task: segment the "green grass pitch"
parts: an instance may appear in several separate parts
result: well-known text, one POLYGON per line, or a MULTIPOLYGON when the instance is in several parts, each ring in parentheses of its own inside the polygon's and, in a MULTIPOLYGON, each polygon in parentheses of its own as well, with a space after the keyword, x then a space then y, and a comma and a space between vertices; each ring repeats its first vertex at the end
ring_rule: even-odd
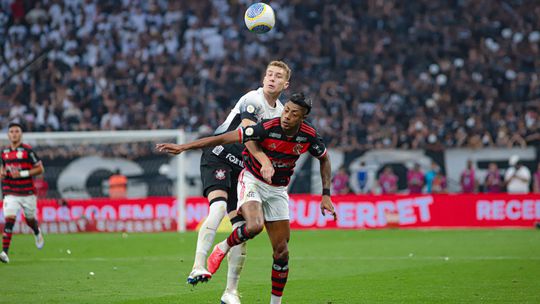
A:
MULTIPOLYGON (((530 230, 384 230, 358 231, 293 231, 290 246, 290 273, 284 296, 284 303, 334 304, 349 303, 540 303, 540 231, 530 230)), ((47 235, 45 248, 39 252, 34 246, 32 236, 15 234, 10 252, 11 264, 0 264, 0 303, 218 303, 225 284, 226 262, 210 282, 193 288, 184 282, 191 268, 197 233, 162 233, 156 234, 93 234, 47 235)), ((270 291, 271 249, 266 232, 248 243, 248 258, 240 283, 243 303, 269 303, 270 291)), ((222 240, 226 234, 218 234, 217 239, 222 240)))

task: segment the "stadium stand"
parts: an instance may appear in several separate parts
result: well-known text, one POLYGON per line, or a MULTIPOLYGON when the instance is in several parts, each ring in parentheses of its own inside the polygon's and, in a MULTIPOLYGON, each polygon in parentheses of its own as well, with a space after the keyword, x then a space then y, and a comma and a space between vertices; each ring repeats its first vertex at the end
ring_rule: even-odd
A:
POLYGON ((540 142, 540 121, 538 117, 540 98, 539 7, 528 1, 417 1, 410 3, 399 1, 323 1, 272 1, 280 21, 272 34, 261 36, 249 35, 239 22, 246 1, 99 1, 95 0, 45 1, 2 1, 2 62, 0 66, 1 94, 0 123, 5 127, 9 121, 20 121, 33 131, 182 128, 190 131, 207 131, 216 127, 239 96, 257 85, 269 56, 285 59, 293 68, 292 90, 304 90, 316 96, 317 104, 312 119, 332 147, 348 149, 385 148, 504 147, 536 145, 540 142), (13 73, 31 63, 30 67, 10 78, 13 73), (34 60, 45 51, 42 60, 34 60))

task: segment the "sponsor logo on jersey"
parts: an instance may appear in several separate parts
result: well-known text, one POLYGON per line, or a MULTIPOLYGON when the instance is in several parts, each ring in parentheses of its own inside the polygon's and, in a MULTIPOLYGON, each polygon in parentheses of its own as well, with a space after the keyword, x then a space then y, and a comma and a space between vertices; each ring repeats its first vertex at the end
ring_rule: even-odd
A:
POLYGON ((296 141, 300 143, 305 142, 307 142, 307 138, 306 137, 298 136, 296 137, 296 141))
POLYGON ((217 169, 215 172, 215 178, 218 180, 224 180, 226 177, 226 170, 222 169, 217 169))
POLYGON ((244 167, 243 161, 237 158, 237 157, 230 153, 228 153, 225 158, 230 162, 239 166, 244 167))
POLYGON ((281 134, 273 132, 270 132, 268 136, 272 138, 281 139, 282 135, 281 137, 281 134))
POLYGON ((18 151, 16 154, 16 158, 18 159, 22 159, 23 155, 23 152, 22 151, 18 151))
POLYGON ((280 160, 272 160, 272 163, 273 167, 278 168, 287 168, 294 167, 295 163, 294 161, 280 160))
POLYGON ((220 145, 220 146, 213 147, 215 148, 211 151, 216 155, 220 155, 221 153, 224 149, 224 147, 220 145))
POLYGON ((274 150, 276 149, 276 144, 275 143, 271 143, 269 146, 269 149, 274 150))

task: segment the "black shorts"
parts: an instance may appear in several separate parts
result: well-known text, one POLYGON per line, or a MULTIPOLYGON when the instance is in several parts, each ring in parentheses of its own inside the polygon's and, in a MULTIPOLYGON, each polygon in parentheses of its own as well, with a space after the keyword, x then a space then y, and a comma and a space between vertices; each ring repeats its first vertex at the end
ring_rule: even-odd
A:
POLYGON ((211 150, 204 150, 202 155, 200 164, 201 178, 203 186, 203 193, 206 198, 209 193, 215 190, 221 190, 226 191, 228 195, 227 206, 227 213, 236 210, 238 197, 237 196, 237 190, 238 178, 242 168, 230 163, 223 159, 211 153, 211 150))

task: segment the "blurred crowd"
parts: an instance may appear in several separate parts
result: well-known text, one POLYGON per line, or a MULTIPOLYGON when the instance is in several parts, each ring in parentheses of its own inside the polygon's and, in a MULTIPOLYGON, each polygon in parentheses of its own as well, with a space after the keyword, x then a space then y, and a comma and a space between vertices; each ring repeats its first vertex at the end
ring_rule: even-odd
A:
POLYGON ((531 170, 522 163, 517 155, 513 155, 509 158, 508 167, 502 170, 496 162, 490 162, 485 170, 479 170, 472 160, 468 160, 465 167, 459 176, 459 180, 451 181, 459 185, 455 191, 449 191, 449 181, 437 163, 434 160, 428 170, 423 170, 418 162, 401 174, 395 171, 392 165, 386 165, 378 173, 362 162, 359 168, 350 173, 344 165, 333 175, 332 184, 332 191, 336 194, 418 194, 426 193, 430 194, 461 193, 465 194, 488 193, 494 194, 499 193, 524 194, 531 193, 540 193, 540 162, 531 170))
POLYGON ((0 124, 3 128, 11 121, 20 121, 31 131, 65 131, 184 128, 188 131, 207 132, 217 127, 240 96, 259 86, 267 63, 275 59, 285 60, 293 70, 289 92, 304 91, 314 96, 315 108, 310 118, 330 146, 345 149, 479 147, 521 147, 540 144, 540 7, 535 1, 513 0, 504 1, 472 0, 431 1, 351 0, 277 0, 270 2, 277 15, 277 27, 268 34, 258 35, 248 32, 243 23, 243 13, 251 1, 243 0, 176 1, 104 0, 0 0, 0 89, 0 124))

